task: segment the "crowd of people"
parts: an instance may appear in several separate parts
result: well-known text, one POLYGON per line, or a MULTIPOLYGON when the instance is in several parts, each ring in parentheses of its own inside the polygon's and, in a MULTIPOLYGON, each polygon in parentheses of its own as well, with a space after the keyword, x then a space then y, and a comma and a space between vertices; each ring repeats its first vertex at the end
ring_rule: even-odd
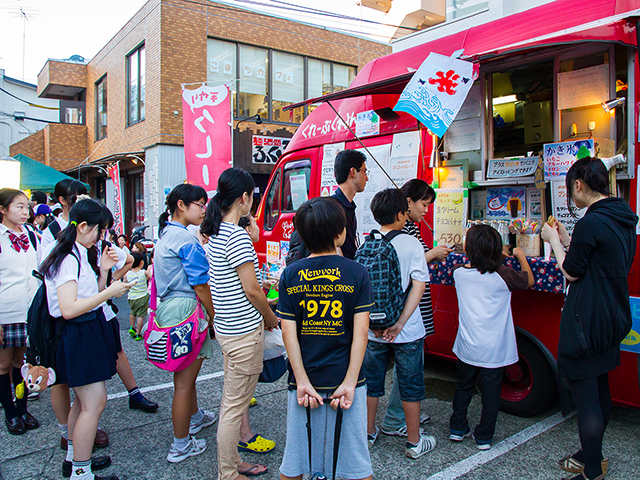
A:
MULTIPOLYGON (((404 455, 415 460, 436 448, 435 437, 424 432, 430 417, 420 411, 425 396, 423 340, 434 332, 428 263, 441 260, 453 251, 445 246, 427 247, 418 227, 437 193, 423 180, 409 180, 402 188, 379 191, 369 205, 379 227, 359 245, 354 198, 368 182, 366 156, 352 149, 337 154, 334 172, 339 187, 333 196, 309 199, 299 207, 294 217, 295 234, 301 245, 278 280, 262 278, 254 245, 260 232, 251 216, 254 181, 243 169, 231 168, 221 173, 215 195, 210 200, 202 187, 181 183, 167 195, 166 210, 159 219, 159 238, 151 259, 142 244, 128 245, 126 236, 109 236, 114 217, 105 205, 86 196, 85 185, 72 179, 59 182, 54 193, 61 212, 54 218, 44 197, 33 205, 21 190, 0 189, 0 397, 9 433, 19 435, 40 425, 28 411, 28 396, 13 399, 12 386, 20 383, 27 341, 28 303, 40 286, 32 271, 43 274, 48 312, 58 323, 54 364, 57 380, 51 391, 51 403, 60 427, 61 447, 67 451, 62 476, 85 480, 118 478, 93 475, 112 463, 108 456, 92 456, 92 448, 109 444, 98 424, 107 400, 105 382, 118 374, 129 393, 129 408, 153 413, 159 407, 140 392, 120 340, 118 320, 109 299, 129 293, 131 338, 145 341, 149 360, 173 373, 174 390, 171 414, 174 434, 166 459, 175 464, 205 452, 209 445, 195 434, 218 421, 217 440, 218 479, 241 480, 268 472, 268 466, 244 462, 238 451, 269 452, 276 443, 252 432, 247 414, 263 367, 264 337, 280 330, 289 363, 286 440, 279 478, 300 480, 304 473, 356 479, 373 478, 370 453, 380 433, 405 438, 404 455), (223 354, 224 383, 219 416, 200 407, 195 383, 204 359, 213 357, 215 340, 223 354), (376 423, 379 398, 385 395, 385 375, 392 359, 394 365, 387 409, 380 427, 376 423), (172 354, 186 340, 164 333, 187 323, 192 329, 184 353, 172 354), (279 299, 267 298, 265 291, 277 283, 279 299), (161 338, 171 353, 151 346, 161 338), (146 322, 148 307, 153 316, 146 322)), ((602 438, 612 411, 607 374, 620 363, 619 343, 630 324, 627 277, 635 252, 635 229, 638 219, 623 200, 609 195, 606 167, 596 158, 578 160, 567 173, 567 192, 578 208, 589 207, 570 238, 562 225, 545 226, 541 236, 551 243, 562 272, 571 284, 562 316, 557 371, 568 380, 578 416, 581 450, 560 460, 561 469, 578 475, 570 479, 602 480, 610 463, 602 455, 602 438)), ((448 436, 453 443, 471 437, 479 450, 490 450, 494 438, 504 368, 519 361, 510 303, 512 290, 533 287, 534 275, 521 249, 512 251, 521 268, 517 271, 505 266, 501 235, 489 225, 475 225, 468 230, 464 248, 469 262, 453 271, 459 306, 459 326, 453 350, 459 361, 448 436), (480 376, 482 409, 480 422, 472 429, 466 413, 480 376)))

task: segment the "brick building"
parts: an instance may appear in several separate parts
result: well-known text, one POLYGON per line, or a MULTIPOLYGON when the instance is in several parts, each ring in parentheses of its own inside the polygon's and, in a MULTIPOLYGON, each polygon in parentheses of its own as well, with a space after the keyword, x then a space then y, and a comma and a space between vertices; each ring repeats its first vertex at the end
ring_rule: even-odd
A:
POLYGON ((143 223, 154 226, 163 208, 166 191, 185 179, 181 85, 207 82, 212 86, 234 81, 234 164, 252 173, 258 186, 265 186, 272 165, 253 163, 251 146, 253 135, 290 138, 308 111, 294 111, 293 123, 281 107, 304 99, 348 87, 359 68, 375 58, 391 52, 389 45, 225 4, 201 0, 149 0, 87 64, 49 59, 38 76, 38 93, 40 97, 63 100, 71 115, 80 120, 80 125, 51 125, 48 129, 11 146, 11 155, 22 153, 89 182, 98 196, 110 203, 112 186, 103 169, 109 164, 119 161, 124 192, 125 227, 127 231, 143 223), (248 64, 264 71, 261 77, 241 75, 241 69, 248 64), (290 72, 285 85, 275 79, 283 72, 290 72), (261 118, 260 126, 254 121, 257 114, 261 118))

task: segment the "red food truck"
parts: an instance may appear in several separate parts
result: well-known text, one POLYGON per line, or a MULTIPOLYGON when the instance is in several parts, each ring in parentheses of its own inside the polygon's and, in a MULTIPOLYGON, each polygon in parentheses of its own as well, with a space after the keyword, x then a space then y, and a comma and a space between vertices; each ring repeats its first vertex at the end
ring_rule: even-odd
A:
MULTIPOLYGON (((344 148, 367 149, 375 156, 396 148, 410 150, 415 176, 442 187, 441 172, 449 166, 459 167, 467 202, 473 200, 463 220, 489 217, 492 201, 483 199, 497 188, 532 190, 535 175, 523 175, 507 168, 497 178, 491 160, 537 156, 549 144, 593 139, 597 154, 605 158, 622 152, 627 161, 616 167, 616 190, 638 214, 636 157, 640 154, 638 143, 638 101, 635 97, 640 91, 637 44, 640 13, 635 2, 608 0, 590 1, 560 0, 373 60, 361 69, 350 88, 288 106, 307 115, 274 168, 256 215, 262 233, 256 246, 261 262, 281 260, 288 250, 295 210, 305 199, 333 192, 333 159, 337 151, 344 148), (432 51, 447 56, 454 54, 479 66, 479 75, 458 116, 442 139, 436 138, 410 114, 392 111, 405 85, 432 51), (623 104, 606 112, 601 102, 624 97, 623 104)), ((571 406, 567 388, 555 369, 561 311, 564 301, 563 278, 554 259, 529 258, 537 281, 532 290, 513 292, 512 304, 520 361, 505 371, 501 409, 522 416, 535 415, 548 408, 559 394, 564 412, 571 406)), ((452 254, 447 260, 430 265, 436 333, 425 340, 425 351, 431 355, 455 360, 452 349, 458 326, 457 296, 451 278, 452 266, 465 257, 452 254)), ((612 396, 616 404, 640 408, 640 386, 639 335, 634 329, 625 342, 620 367, 610 374, 612 396)), ((548 182, 538 198, 527 198, 528 213, 534 214, 563 207, 554 199, 563 197, 548 182)), ((434 217, 438 214, 431 206, 420 232, 426 243, 460 243, 460 238, 440 236, 434 217)), ((365 192, 357 195, 359 235, 366 233, 368 203, 365 192)), ((640 297, 639 258, 637 254, 628 281, 632 297, 640 297)), ((392 169, 402 161, 391 152, 386 164, 392 169)), ((640 314, 634 298, 634 318, 640 314)), ((370 172, 374 162, 366 162, 370 172)))

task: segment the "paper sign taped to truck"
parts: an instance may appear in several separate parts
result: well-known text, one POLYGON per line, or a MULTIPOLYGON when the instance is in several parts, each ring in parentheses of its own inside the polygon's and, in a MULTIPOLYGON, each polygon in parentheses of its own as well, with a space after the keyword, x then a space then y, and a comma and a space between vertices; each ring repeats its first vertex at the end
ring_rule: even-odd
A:
POLYGON ((640 353, 640 298, 634 297, 630 297, 631 314, 633 323, 630 331, 626 338, 621 343, 621 350, 631 352, 640 353))

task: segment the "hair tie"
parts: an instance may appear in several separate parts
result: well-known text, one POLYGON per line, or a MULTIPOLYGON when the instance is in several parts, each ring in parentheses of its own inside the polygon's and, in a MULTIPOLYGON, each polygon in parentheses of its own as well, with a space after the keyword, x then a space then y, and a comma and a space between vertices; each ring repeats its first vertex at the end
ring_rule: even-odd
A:
POLYGON ((71 221, 70 224, 71 225, 77 226, 77 222, 75 221, 71 221))

